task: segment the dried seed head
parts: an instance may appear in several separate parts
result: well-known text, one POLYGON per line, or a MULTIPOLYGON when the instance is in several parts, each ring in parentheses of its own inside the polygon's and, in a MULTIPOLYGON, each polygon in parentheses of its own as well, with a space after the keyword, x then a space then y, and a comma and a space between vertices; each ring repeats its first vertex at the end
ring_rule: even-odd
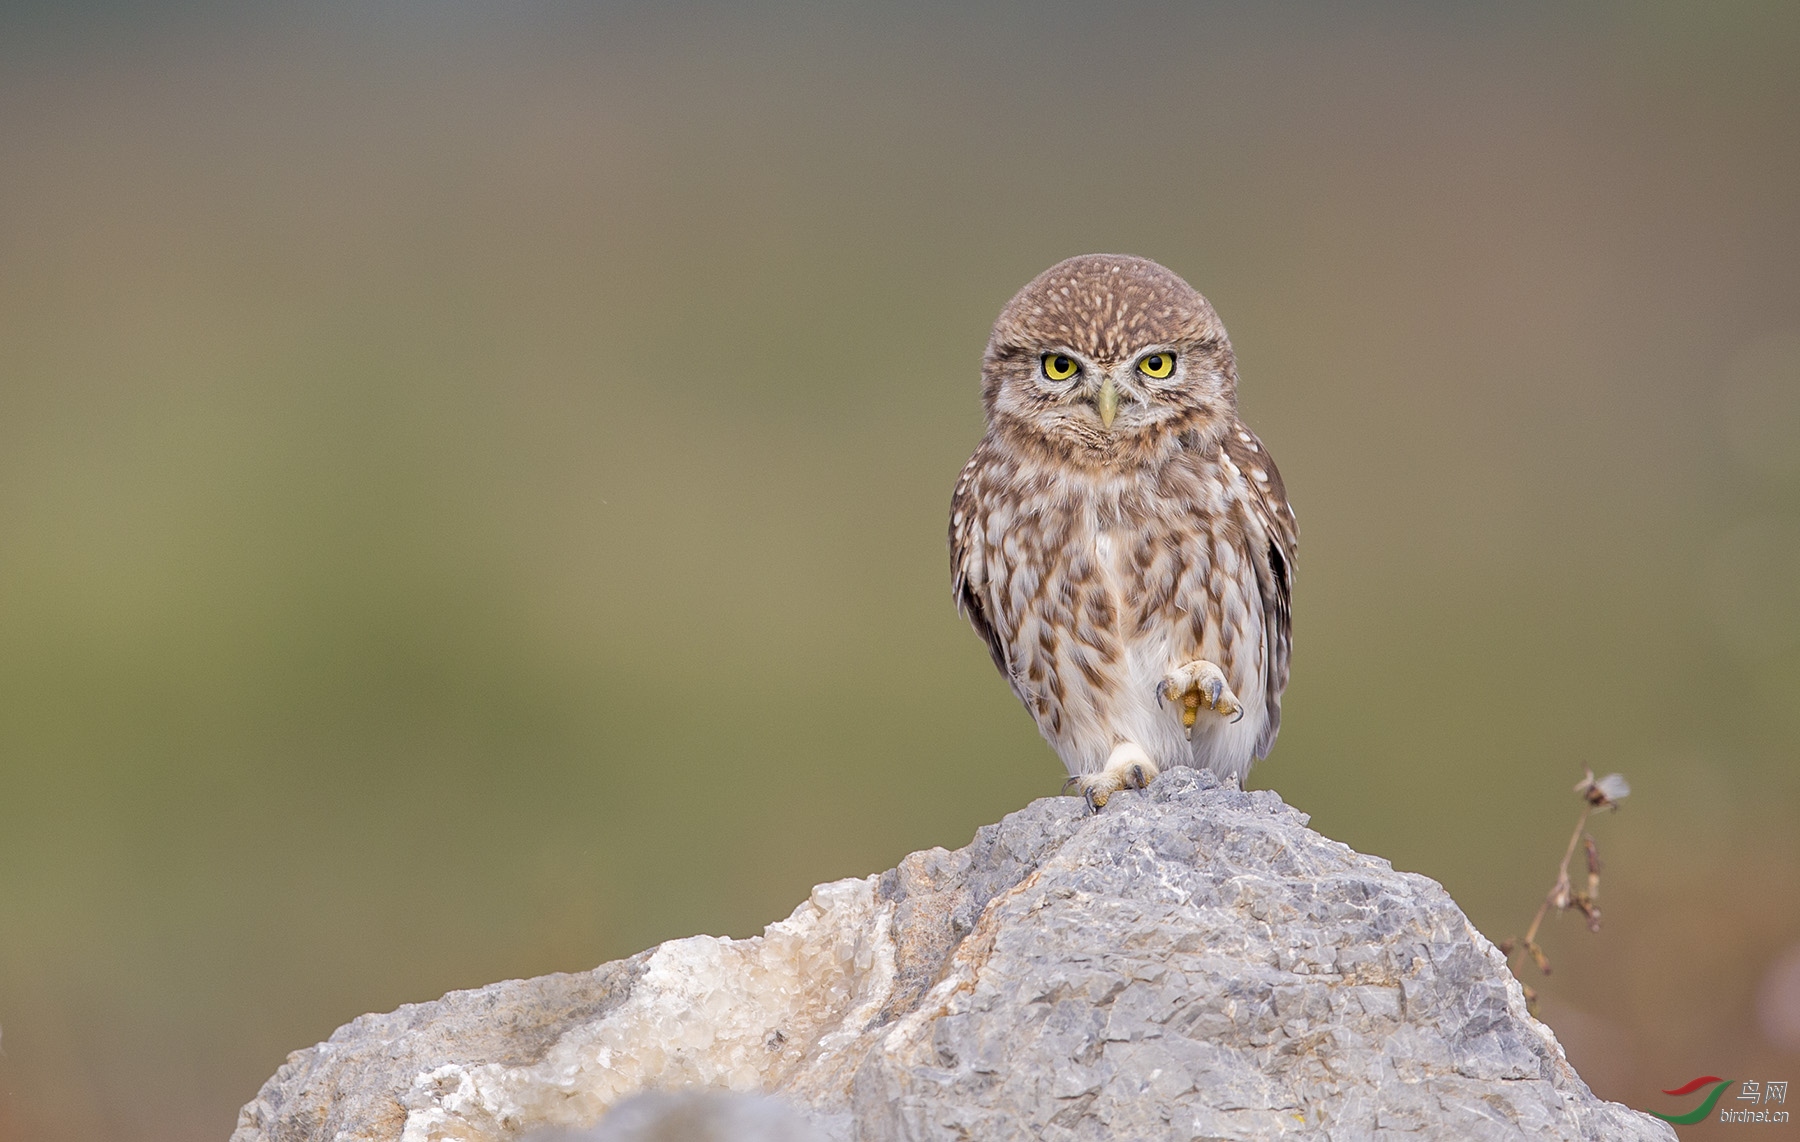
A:
POLYGON ((1620 773, 1613 773, 1596 780, 1591 770, 1587 770, 1583 779, 1574 786, 1574 791, 1595 807, 1616 808, 1617 804, 1632 792, 1629 783, 1620 773))

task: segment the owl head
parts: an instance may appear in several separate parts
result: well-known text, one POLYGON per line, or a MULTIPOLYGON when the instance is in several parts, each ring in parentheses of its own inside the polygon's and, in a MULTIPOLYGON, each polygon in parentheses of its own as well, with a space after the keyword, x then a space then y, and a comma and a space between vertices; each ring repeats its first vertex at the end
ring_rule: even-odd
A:
POLYGON ((1155 262, 1131 256, 1095 254, 1070 258, 1047 269, 1013 296, 995 323, 983 358, 984 404, 990 428, 1020 446, 1046 448, 1063 459, 1106 465, 1154 462, 1179 447, 1205 443, 1225 432, 1236 412, 1236 367, 1225 329, 1208 301, 1177 275, 1155 262))

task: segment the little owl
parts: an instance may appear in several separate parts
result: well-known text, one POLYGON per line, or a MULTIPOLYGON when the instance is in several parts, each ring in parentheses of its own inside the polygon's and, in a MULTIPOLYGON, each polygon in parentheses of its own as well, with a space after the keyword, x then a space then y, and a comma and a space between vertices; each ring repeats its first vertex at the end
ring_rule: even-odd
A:
POLYGON ((995 662, 1096 811, 1120 788, 1142 788, 1165 767, 1188 764, 1239 781, 1275 740, 1289 667, 1290 605, 1298 529, 1273 459, 1236 414, 1236 365, 1224 327, 1206 299, 1164 266, 1132 256, 1088 255, 1058 263, 1025 286, 1005 307, 991 331, 982 367, 986 433, 956 483, 950 523, 953 587, 959 609, 986 642, 995 662))

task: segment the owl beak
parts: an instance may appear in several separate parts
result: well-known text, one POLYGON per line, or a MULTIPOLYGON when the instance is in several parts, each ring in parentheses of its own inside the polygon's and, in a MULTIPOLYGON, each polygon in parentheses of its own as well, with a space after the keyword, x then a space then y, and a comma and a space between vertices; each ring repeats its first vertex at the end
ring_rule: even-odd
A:
POLYGON ((1104 381, 1096 400, 1096 409, 1104 428, 1109 430, 1116 417, 1120 396, 1110 375, 1104 381))

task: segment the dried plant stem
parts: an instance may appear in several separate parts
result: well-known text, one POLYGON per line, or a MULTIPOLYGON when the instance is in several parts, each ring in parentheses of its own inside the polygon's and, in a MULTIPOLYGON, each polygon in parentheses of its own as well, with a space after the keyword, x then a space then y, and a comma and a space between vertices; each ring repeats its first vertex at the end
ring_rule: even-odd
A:
POLYGON ((1569 865, 1578 846, 1593 808, 1591 804, 1583 807, 1560 864, 1557 879, 1541 904, 1523 939, 1524 946, 1532 953, 1543 974, 1549 974, 1548 961, 1537 948, 1535 939, 1542 922, 1559 895, 1565 897, 1565 902, 1556 906, 1566 907, 1566 900, 1569 889, 1569 865))
MULTIPOLYGON (((1537 931, 1552 908, 1559 911, 1571 905, 1570 863, 1575 857, 1575 848, 1579 847, 1582 834, 1588 827, 1588 816, 1593 810, 1593 805, 1582 805, 1579 818, 1575 818, 1575 832, 1571 832, 1569 846, 1562 851, 1562 864, 1557 866, 1557 880, 1544 895, 1544 902, 1537 907, 1537 912, 1521 943, 1541 974, 1550 974, 1550 956, 1545 956, 1543 947, 1537 946, 1537 931)), ((1589 872, 1589 893, 1579 898, 1580 909, 1589 914, 1589 928, 1598 928, 1600 913, 1589 898, 1598 878, 1589 872)), ((1508 952, 1513 940, 1508 940, 1507 947, 1508 952)))
MULTIPOLYGON (((1579 909, 1586 919, 1588 930, 1593 933, 1600 931, 1601 915, 1598 900, 1602 864, 1596 843, 1584 830, 1595 808, 1616 809, 1620 800, 1629 795, 1631 787, 1621 774, 1613 773, 1596 781, 1590 768, 1573 790, 1585 801, 1558 868, 1556 879, 1537 911, 1523 939, 1510 937, 1496 945, 1510 964, 1514 951, 1522 946, 1544 976, 1551 974, 1551 963, 1535 940, 1545 917, 1552 910, 1579 909), (1587 872, 1585 891, 1576 892, 1570 880, 1569 866, 1584 837, 1587 872)), ((1527 1002, 1535 1006, 1537 993, 1518 976, 1527 1002)))

